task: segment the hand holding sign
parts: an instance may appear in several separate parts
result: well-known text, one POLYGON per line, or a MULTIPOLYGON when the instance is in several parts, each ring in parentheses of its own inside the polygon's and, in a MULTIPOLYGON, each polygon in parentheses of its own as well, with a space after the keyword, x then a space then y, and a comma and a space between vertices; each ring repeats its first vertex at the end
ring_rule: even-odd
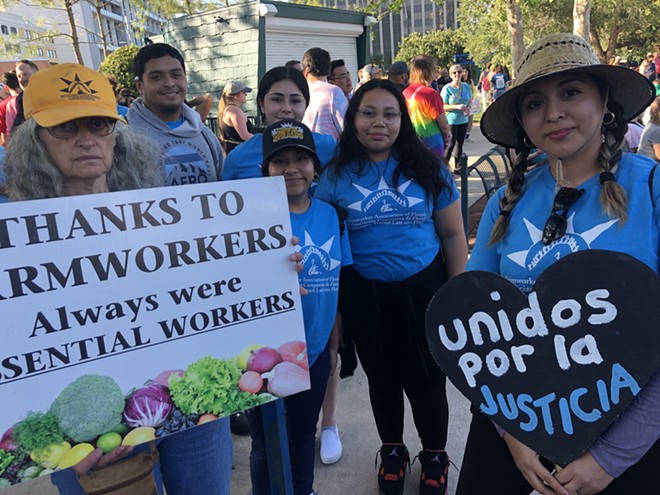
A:
POLYGON ((444 285, 430 303, 426 316, 427 338, 435 360, 458 389, 495 422, 532 449, 558 464, 565 465, 580 455, 631 402, 660 364, 660 313, 655 309, 660 296, 660 278, 645 265, 625 254, 592 250, 574 254, 554 264, 540 276, 528 298, 509 282, 495 274, 484 272, 465 273, 444 285))

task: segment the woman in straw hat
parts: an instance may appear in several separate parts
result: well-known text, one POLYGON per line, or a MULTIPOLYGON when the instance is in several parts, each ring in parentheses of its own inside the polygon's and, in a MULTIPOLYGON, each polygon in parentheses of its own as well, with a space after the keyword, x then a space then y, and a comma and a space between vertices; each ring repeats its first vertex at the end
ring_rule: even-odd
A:
MULTIPOLYGON (((528 293, 537 278, 551 263, 577 249, 604 249, 628 253, 658 272, 660 219, 660 180, 651 159, 621 152, 628 120, 641 112, 652 100, 653 90, 647 79, 632 70, 616 66, 601 65, 586 40, 570 34, 553 34, 529 46, 522 57, 511 89, 498 98, 482 117, 481 130, 491 142, 516 149, 519 154, 508 182, 489 202, 481 221, 476 242, 467 269, 497 272, 528 293), (533 147, 547 152, 548 164, 526 173, 528 154, 533 147)), ((544 459, 510 435, 497 429, 482 413, 474 412, 457 493, 461 495, 488 493, 528 494, 534 489, 543 494, 658 494, 657 470, 660 465, 660 373, 656 373, 618 419, 581 456, 553 475, 544 459)))

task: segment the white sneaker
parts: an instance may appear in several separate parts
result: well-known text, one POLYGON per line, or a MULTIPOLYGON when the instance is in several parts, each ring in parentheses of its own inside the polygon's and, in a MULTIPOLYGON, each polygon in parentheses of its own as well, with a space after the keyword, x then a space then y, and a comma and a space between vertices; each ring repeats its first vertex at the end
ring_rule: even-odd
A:
POLYGON ((323 427, 321 435, 320 457, 323 464, 334 464, 341 458, 342 452, 342 445, 339 436, 337 426, 333 426, 323 427))

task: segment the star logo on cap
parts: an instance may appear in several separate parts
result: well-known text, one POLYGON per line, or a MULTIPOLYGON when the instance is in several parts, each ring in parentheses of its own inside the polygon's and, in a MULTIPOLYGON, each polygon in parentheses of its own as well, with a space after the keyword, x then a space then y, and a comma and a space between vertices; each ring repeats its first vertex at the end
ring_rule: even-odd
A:
POLYGON ((83 95, 93 95, 98 92, 90 87, 93 80, 86 81, 82 81, 79 77, 77 73, 73 81, 63 78, 59 78, 68 86, 59 91, 66 93, 70 95, 74 94, 83 95))

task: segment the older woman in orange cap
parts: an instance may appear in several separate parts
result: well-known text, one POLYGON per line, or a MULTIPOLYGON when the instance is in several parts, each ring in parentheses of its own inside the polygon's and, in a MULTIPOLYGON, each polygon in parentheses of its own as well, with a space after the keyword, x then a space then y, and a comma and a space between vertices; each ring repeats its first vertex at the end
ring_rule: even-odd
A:
MULTIPOLYGON (((117 113, 115 98, 109 82, 104 76, 81 65, 65 63, 34 73, 24 97, 25 121, 12 134, 6 157, 9 196, 11 200, 27 200, 109 192, 162 186, 164 182, 160 155, 146 138, 132 132, 117 113)), ((232 450, 228 419, 220 419, 206 425, 158 440, 157 453, 148 443, 135 447, 120 446, 105 454, 99 447, 72 469, 55 472, 51 479, 60 492, 67 495, 82 495, 87 492, 82 486, 91 479, 104 481, 103 493, 118 493, 111 488, 123 487, 122 493, 163 493, 164 484, 169 495, 184 495, 229 494, 232 450), (96 470, 103 466, 116 468, 121 463, 125 468, 105 472, 104 477, 96 470), (129 477, 138 466, 142 475, 129 477), (145 472, 137 462, 146 462, 145 472), (92 468, 95 476, 86 476, 92 468), (149 485, 145 490, 142 481, 149 485)))
POLYGON ((96 72, 81 65, 66 63, 35 73, 24 95, 24 108, 26 120, 16 131, 7 150, 6 161, 10 200, 36 199, 151 187, 163 185, 163 178, 158 156, 148 141, 134 134, 125 126, 117 125, 118 121, 126 123, 117 113, 114 94, 107 80, 96 72))

